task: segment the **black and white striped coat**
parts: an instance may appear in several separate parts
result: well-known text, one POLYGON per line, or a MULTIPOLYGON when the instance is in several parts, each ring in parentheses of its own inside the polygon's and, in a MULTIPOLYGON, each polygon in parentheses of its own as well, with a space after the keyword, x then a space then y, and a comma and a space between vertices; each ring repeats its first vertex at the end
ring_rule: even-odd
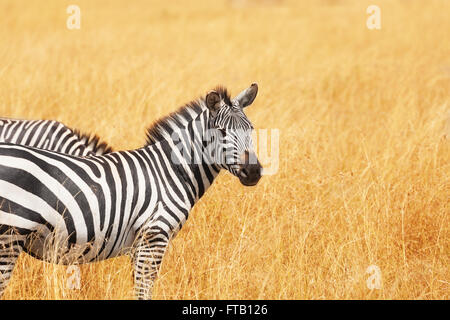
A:
POLYGON ((78 156, 101 155, 113 151, 106 143, 100 141, 98 137, 94 135, 89 135, 81 134, 78 130, 74 130, 64 125, 63 123, 52 120, 26 120, 18 119, 0 118, 0 142, 24 145, 78 156))
POLYGON ((251 145, 251 125, 242 109, 253 102, 258 87, 254 84, 231 101, 225 89, 221 88, 211 92, 204 98, 190 104, 154 124, 148 131, 148 144, 141 149, 109 153, 103 156, 79 157, 18 145, 0 144, 0 277, 0 295, 5 289, 18 256, 23 250, 40 259, 63 264, 82 263, 101 260, 131 252, 134 259, 136 293, 140 299, 150 298, 152 286, 168 244, 184 224, 192 207, 208 188, 223 167, 235 175, 246 185, 255 185, 261 176, 261 167, 258 162, 250 163, 251 145), (212 157, 202 158, 204 136, 211 130, 220 131, 222 138, 213 140, 215 150, 227 150, 222 161, 212 157), (237 127, 248 129, 234 132, 237 127))

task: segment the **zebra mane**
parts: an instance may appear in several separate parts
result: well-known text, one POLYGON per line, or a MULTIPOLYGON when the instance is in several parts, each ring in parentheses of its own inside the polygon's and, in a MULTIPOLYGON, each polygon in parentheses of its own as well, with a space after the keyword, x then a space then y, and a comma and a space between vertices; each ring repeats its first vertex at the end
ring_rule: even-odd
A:
POLYGON ((77 129, 70 129, 79 139, 86 147, 86 148, 92 152, 97 155, 100 155, 112 152, 113 150, 106 142, 100 141, 100 137, 95 134, 86 134, 82 133, 77 129))
MULTIPOLYGON (((149 146, 167 138, 174 130, 185 127, 186 123, 191 121, 206 109, 205 100, 205 96, 198 99, 193 101, 192 101, 181 107, 177 110, 161 118, 153 123, 147 130, 147 137, 145 146, 149 146)), ((216 91, 227 105, 231 105, 231 101, 230 96, 226 88, 222 86, 218 86, 213 90, 216 91)))

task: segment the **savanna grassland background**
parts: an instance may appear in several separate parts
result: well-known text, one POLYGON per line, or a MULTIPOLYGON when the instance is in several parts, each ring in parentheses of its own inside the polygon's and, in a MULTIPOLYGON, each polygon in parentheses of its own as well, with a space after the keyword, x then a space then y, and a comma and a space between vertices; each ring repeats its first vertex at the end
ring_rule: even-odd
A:
MULTIPOLYGON (((141 147, 145 140, 145 130, 153 121, 220 84, 225 84, 234 95, 255 81, 261 88, 255 102, 246 112, 256 128, 280 129, 278 174, 264 177, 256 187, 248 188, 224 171, 191 213, 188 221, 170 247, 154 289, 154 299, 446 299, 450 296, 449 256, 450 170, 450 0, 417 0, 217 1, 112 1, 0 0, 0 116, 34 119, 56 119, 83 131, 96 133, 118 150, 141 147), (366 9, 371 3, 381 7, 381 30, 368 30, 366 9), (81 30, 68 30, 66 7, 76 3, 81 9, 81 30), (369 265, 379 266, 382 277, 382 288, 370 290, 366 284, 369 265)), ((132 270, 128 256, 81 266, 81 290, 68 290, 66 267, 47 264, 22 255, 3 299, 133 299, 132 270)))

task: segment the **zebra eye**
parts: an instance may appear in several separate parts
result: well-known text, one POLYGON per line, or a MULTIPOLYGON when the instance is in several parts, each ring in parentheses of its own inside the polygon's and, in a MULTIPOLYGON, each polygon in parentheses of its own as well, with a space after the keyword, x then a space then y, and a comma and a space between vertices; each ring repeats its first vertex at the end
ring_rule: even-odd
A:
POLYGON ((223 136, 227 135, 226 134, 226 130, 221 128, 217 129, 220 131, 223 136))

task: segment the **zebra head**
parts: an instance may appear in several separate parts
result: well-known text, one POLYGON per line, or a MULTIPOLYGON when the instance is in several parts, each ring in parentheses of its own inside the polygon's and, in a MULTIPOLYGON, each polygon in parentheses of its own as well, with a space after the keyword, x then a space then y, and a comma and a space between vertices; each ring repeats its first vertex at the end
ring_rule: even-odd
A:
POLYGON ((210 111, 210 128, 216 132, 215 136, 218 137, 213 147, 215 151, 216 164, 225 169, 237 177, 243 185, 250 186, 256 185, 261 178, 262 168, 253 149, 252 136, 253 126, 247 117, 244 112, 244 108, 252 104, 257 94, 258 88, 257 84, 253 83, 250 87, 244 90, 232 100, 229 97, 226 90, 221 88, 209 92, 206 96, 205 101, 206 105, 210 111))

